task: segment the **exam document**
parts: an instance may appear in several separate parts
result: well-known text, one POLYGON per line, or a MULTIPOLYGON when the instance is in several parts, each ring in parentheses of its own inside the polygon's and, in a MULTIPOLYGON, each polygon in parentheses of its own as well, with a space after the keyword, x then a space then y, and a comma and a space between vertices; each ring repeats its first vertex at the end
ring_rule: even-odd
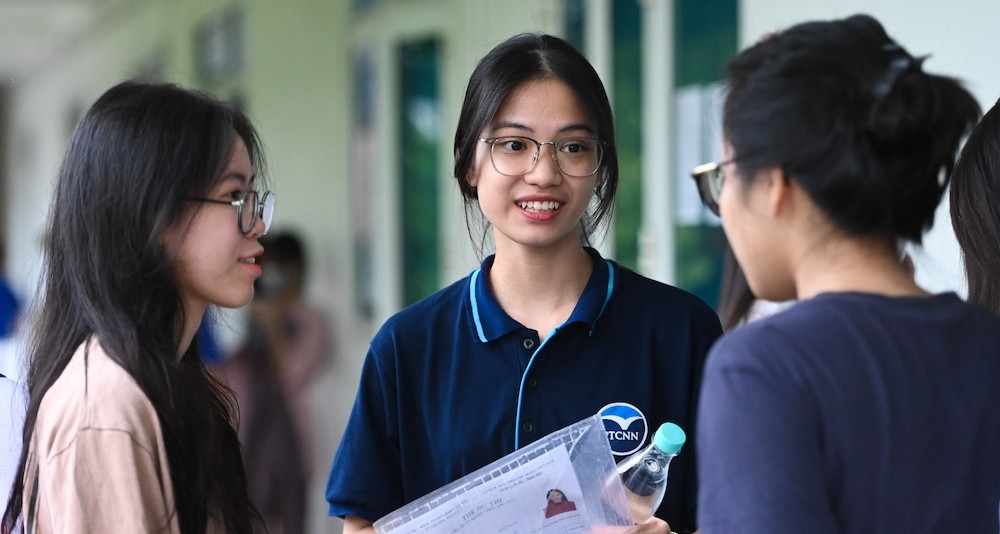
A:
POLYGON ((602 531, 629 532, 633 526, 602 421, 596 415, 551 434, 431 493, 387 515, 374 523, 376 532, 382 534, 436 533, 561 534, 602 531))

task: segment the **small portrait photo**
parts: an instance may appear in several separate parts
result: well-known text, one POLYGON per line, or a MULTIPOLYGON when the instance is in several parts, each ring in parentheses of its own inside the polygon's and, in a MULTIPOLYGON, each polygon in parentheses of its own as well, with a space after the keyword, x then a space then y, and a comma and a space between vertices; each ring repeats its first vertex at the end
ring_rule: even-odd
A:
POLYGON ((545 517, 549 518, 562 513, 573 511, 577 510, 575 503, 569 500, 561 490, 557 489, 551 489, 546 493, 547 504, 545 510, 545 517))

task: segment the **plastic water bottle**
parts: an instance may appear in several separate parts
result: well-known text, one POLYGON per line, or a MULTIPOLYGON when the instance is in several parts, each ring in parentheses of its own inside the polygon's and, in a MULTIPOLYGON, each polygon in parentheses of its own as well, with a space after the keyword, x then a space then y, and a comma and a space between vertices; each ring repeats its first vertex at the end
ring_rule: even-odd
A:
POLYGON ((675 424, 667 422, 661 425, 655 433, 651 444, 618 463, 617 469, 623 483, 627 500, 631 511, 633 520, 637 523, 642 523, 651 518, 661 503, 666 489, 668 469, 671 459, 677 455, 686 441, 686 436, 683 430, 675 424))

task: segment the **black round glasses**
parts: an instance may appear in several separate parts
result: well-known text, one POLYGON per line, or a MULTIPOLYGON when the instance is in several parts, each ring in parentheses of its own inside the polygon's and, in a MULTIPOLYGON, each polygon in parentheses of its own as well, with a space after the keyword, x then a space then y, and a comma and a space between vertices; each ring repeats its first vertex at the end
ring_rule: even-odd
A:
POLYGON ((234 201, 228 201, 199 197, 187 197, 188 200, 234 206, 237 211, 237 222, 240 232, 245 235, 252 232, 259 216, 263 222, 265 227, 262 236, 270 230, 275 204, 275 196, 273 192, 267 191, 261 196, 257 191, 249 190, 244 193, 240 200, 234 201))
POLYGON ((721 162, 712 162, 699 165, 692 169, 690 173, 693 179, 695 180, 700 197, 705 206, 715 215, 719 217, 719 200, 722 188, 725 178, 722 167, 727 164, 732 163, 732 160, 721 162))

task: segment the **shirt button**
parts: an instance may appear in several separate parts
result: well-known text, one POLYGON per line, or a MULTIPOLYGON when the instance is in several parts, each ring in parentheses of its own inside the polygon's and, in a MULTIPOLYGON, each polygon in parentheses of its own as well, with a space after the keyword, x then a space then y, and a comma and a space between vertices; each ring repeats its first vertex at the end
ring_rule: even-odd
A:
POLYGON ((527 382, 528 387, 531 388, 535 388, 537 385, 537 380, 533 378, 529 378, 527 382))
POLYGON ((529 422, 522 424, 522 430, 523 428, 524 432, 529 433, 533 432, 534 428, 533 424, 529 422))
POLYGON ((529 349, 529 350, 533 348, 535 343, 533 339, 529 338, 527 338, 523 340, 522 344, 525 349, 529 349))

